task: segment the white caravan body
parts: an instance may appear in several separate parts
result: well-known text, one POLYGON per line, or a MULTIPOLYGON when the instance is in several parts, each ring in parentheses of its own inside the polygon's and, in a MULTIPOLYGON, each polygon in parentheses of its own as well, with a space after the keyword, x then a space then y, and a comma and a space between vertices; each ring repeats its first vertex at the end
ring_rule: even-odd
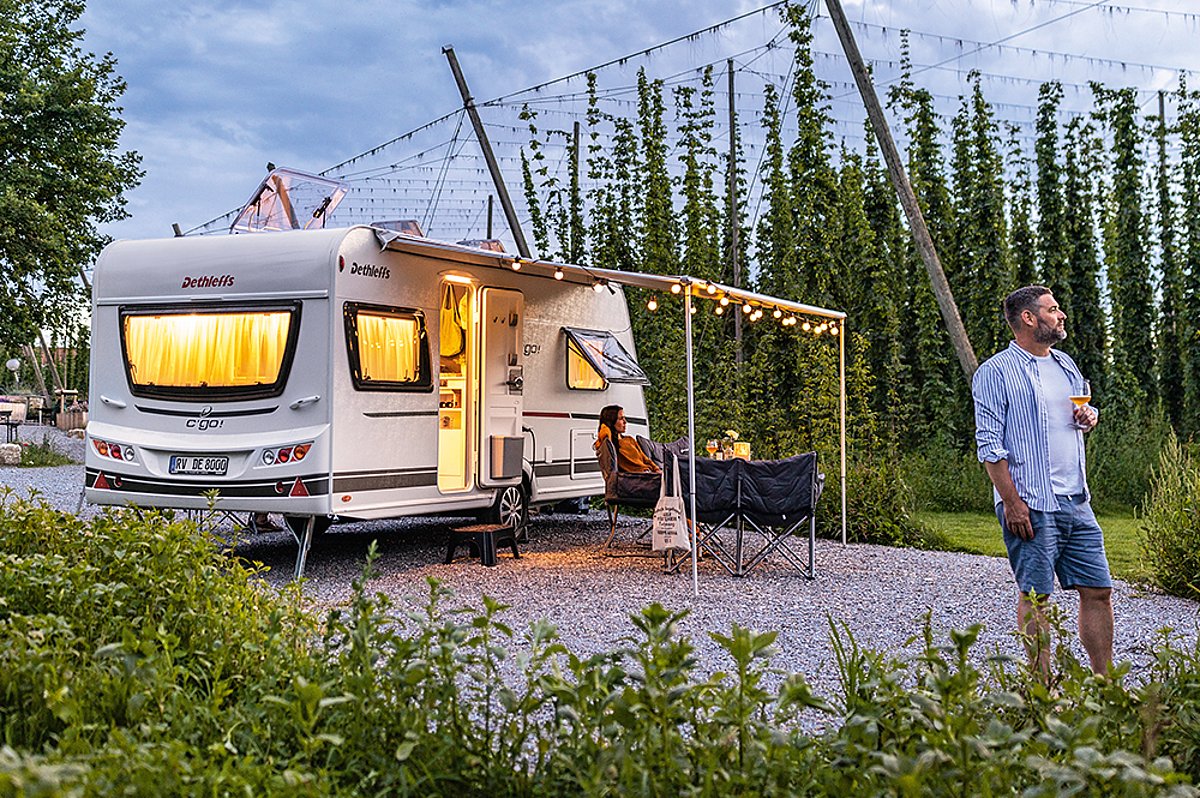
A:
POLYGON ((625 298, 619 287, 597 291, 579 281, 553 279, 542 263, 538 275, 513 270, 514 256, 363 227, 340 229, 116 242, 103 251, 95 270, 85 498, 91 503, 203 509, 214 494, 217 509, 365 519, 523 507, 604 493, 593 446, 600 408, 613 403, 625 407, 631 433, 649 434, 642 386, 625 298), (615 356, 616 370, 599 361, 615 356))

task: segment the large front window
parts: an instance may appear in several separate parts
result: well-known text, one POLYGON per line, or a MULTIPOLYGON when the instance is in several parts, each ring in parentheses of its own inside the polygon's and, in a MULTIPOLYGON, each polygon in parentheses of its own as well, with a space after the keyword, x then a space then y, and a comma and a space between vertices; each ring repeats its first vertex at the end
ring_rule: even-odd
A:
POLYGON ((431 389, 430 357, 423 313, 419 310, 347 302, 344 309, 346 337, 352 380, 358 390, 421 391, 431 389))
POLYGON ((121 308, 124 359, 131 389, 135 395, 208 400, 253 398, 277 395, 282 392, 293 355, 299 326, 300 303, 282 305, 242 306, 216 309, 172 308, 121 308))

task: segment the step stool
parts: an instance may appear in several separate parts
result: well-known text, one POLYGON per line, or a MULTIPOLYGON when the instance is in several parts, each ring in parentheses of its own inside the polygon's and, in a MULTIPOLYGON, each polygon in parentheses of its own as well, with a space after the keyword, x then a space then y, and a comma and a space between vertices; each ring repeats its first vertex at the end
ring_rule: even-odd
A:
POLYGON ((507 525, 495 524, 476 524, 476 525, 452 528, 444 564, 452 563, 456 551, 460 546, 467 545, 473 547, 484 566, 493 567, 497 564, 497 545, 507 545, 511 547, 514 558, 519 558, 515 529, 507 525))

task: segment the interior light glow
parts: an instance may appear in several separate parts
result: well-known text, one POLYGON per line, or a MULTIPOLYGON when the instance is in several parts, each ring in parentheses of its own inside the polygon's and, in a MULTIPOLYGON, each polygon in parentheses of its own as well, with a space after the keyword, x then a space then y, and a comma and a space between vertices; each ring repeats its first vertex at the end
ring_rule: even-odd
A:
POLYGON ((473 280, 469 277, 451 274, 446 274, 441 277, 444 281, 458 284, 469 285, 473 284, 473 280))

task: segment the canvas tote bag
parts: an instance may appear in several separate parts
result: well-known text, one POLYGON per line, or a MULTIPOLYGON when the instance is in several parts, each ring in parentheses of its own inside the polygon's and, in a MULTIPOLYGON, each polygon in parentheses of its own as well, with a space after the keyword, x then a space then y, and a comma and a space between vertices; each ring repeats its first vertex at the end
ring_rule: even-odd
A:
POLYGON ((665 473, 661 481, 660 496, 654 508, 652 530, 652 550, 657 551, 690 551, 691 547, 686 520, 677 458, 670 457, 674 495, 667 495, 667 478, 665 473))

